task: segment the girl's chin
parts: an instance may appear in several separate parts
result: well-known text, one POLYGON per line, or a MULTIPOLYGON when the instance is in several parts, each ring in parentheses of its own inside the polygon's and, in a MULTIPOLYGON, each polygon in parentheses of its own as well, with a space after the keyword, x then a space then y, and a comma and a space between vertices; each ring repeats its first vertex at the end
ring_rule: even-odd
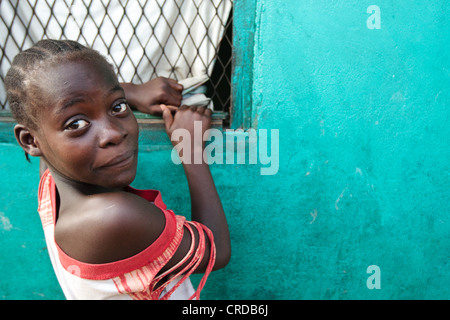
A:
POLYGON ((105 184, 101 183, 106 187, 118 189, 116 188, 123 188, 129 186, 134 180, 136 175, 136 171, 131 173, 115 176, 114 176, 112 180, 104 181, 106 182, 105 184))

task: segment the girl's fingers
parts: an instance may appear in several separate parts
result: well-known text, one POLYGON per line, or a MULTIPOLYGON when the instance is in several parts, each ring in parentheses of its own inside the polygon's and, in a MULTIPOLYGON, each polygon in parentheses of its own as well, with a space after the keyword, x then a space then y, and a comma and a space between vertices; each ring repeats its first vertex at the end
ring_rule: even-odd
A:
POLYGON ((166 131, 169 132, 169 130, 172 125, 173 121, 173 117, 170 109, 165 105, 161 105, 162 113, 163 111, 162 115, 165 125, 166 131))

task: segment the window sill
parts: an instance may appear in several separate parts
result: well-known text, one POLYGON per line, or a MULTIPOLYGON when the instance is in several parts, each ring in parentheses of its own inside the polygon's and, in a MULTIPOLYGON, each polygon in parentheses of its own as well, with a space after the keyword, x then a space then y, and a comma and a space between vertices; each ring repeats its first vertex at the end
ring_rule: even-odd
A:
POLYGON ((0 122, 15 122, 15 119, 13 117, 11 112, 7 110, 0 110, 0 122))
MULTIPOLYGON (((159 116, 155 116, 139 112, 134 111, 134 114, 139 124, 148 125, 164 125, 163 119, 159 116)), ((214 112, 212 116, 212 126, 217 127, 217 126, 222 127, 223 123, 228 117, 228 113, 222 112, 214 112)), ((12 113, 8 110, 0 110, 0 122, 15 122, 12 113)))
MULTIPOLYGON (((155 116, 135 111, 134 110, 134 114, 136 118, 138 123, 144 125, 163 125, 164 123, 163 119, 159 116, 155 116)), ((212 115, 212 127, 223 127, 223 123, 228 117, 228 113, 224 112, 214 112, 212 115)))

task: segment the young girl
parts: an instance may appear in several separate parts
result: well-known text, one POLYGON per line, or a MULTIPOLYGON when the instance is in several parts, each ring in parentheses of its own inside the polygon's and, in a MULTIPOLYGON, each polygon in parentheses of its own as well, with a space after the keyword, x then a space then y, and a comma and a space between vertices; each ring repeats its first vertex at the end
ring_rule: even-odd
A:
MULTIPOLYGON (((183 165, 190 191, 192 222, 166 208, 158 191, 134 189, 128 186, 136 176, 138 149, 138 124, 127 103, 125 92, 119 83, 113 69, 100 54, 73 41, 44 40, 16 56, 5 80, 10 106, 17 121, 15 132, 16 139, 28 155, 41 158, 48 167, 41 179, 39 190, 39 211, 52 264, 64 293, 68 299, 197 299, 210 271, 225 267, 230 257, 230 241, 226 218, 207 163, 183 165), (205 273, 196 291, 190 282, 189 275, 193 273, 205 273)), ((176 129, 183 128, 193 135, 194 121, 201 121, 205 132, 210 126, 211 110, 183 106, 173 115, 168 107, 162 105, 163 117, 169 138, 176 129)), ((204 145, 193 145, 190 152, 202 152, 204 145)))

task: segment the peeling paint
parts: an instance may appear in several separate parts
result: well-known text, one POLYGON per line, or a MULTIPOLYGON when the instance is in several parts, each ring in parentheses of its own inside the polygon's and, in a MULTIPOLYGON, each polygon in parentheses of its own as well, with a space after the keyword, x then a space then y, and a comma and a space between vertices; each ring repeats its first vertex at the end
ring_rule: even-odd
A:
POLYGON ((5 231, 11 231, 13 229, 13 225, 10 222, 9 218, 5 216, 5 214, 4 212, 0 212, 0 220, 1 228, 5 231))

